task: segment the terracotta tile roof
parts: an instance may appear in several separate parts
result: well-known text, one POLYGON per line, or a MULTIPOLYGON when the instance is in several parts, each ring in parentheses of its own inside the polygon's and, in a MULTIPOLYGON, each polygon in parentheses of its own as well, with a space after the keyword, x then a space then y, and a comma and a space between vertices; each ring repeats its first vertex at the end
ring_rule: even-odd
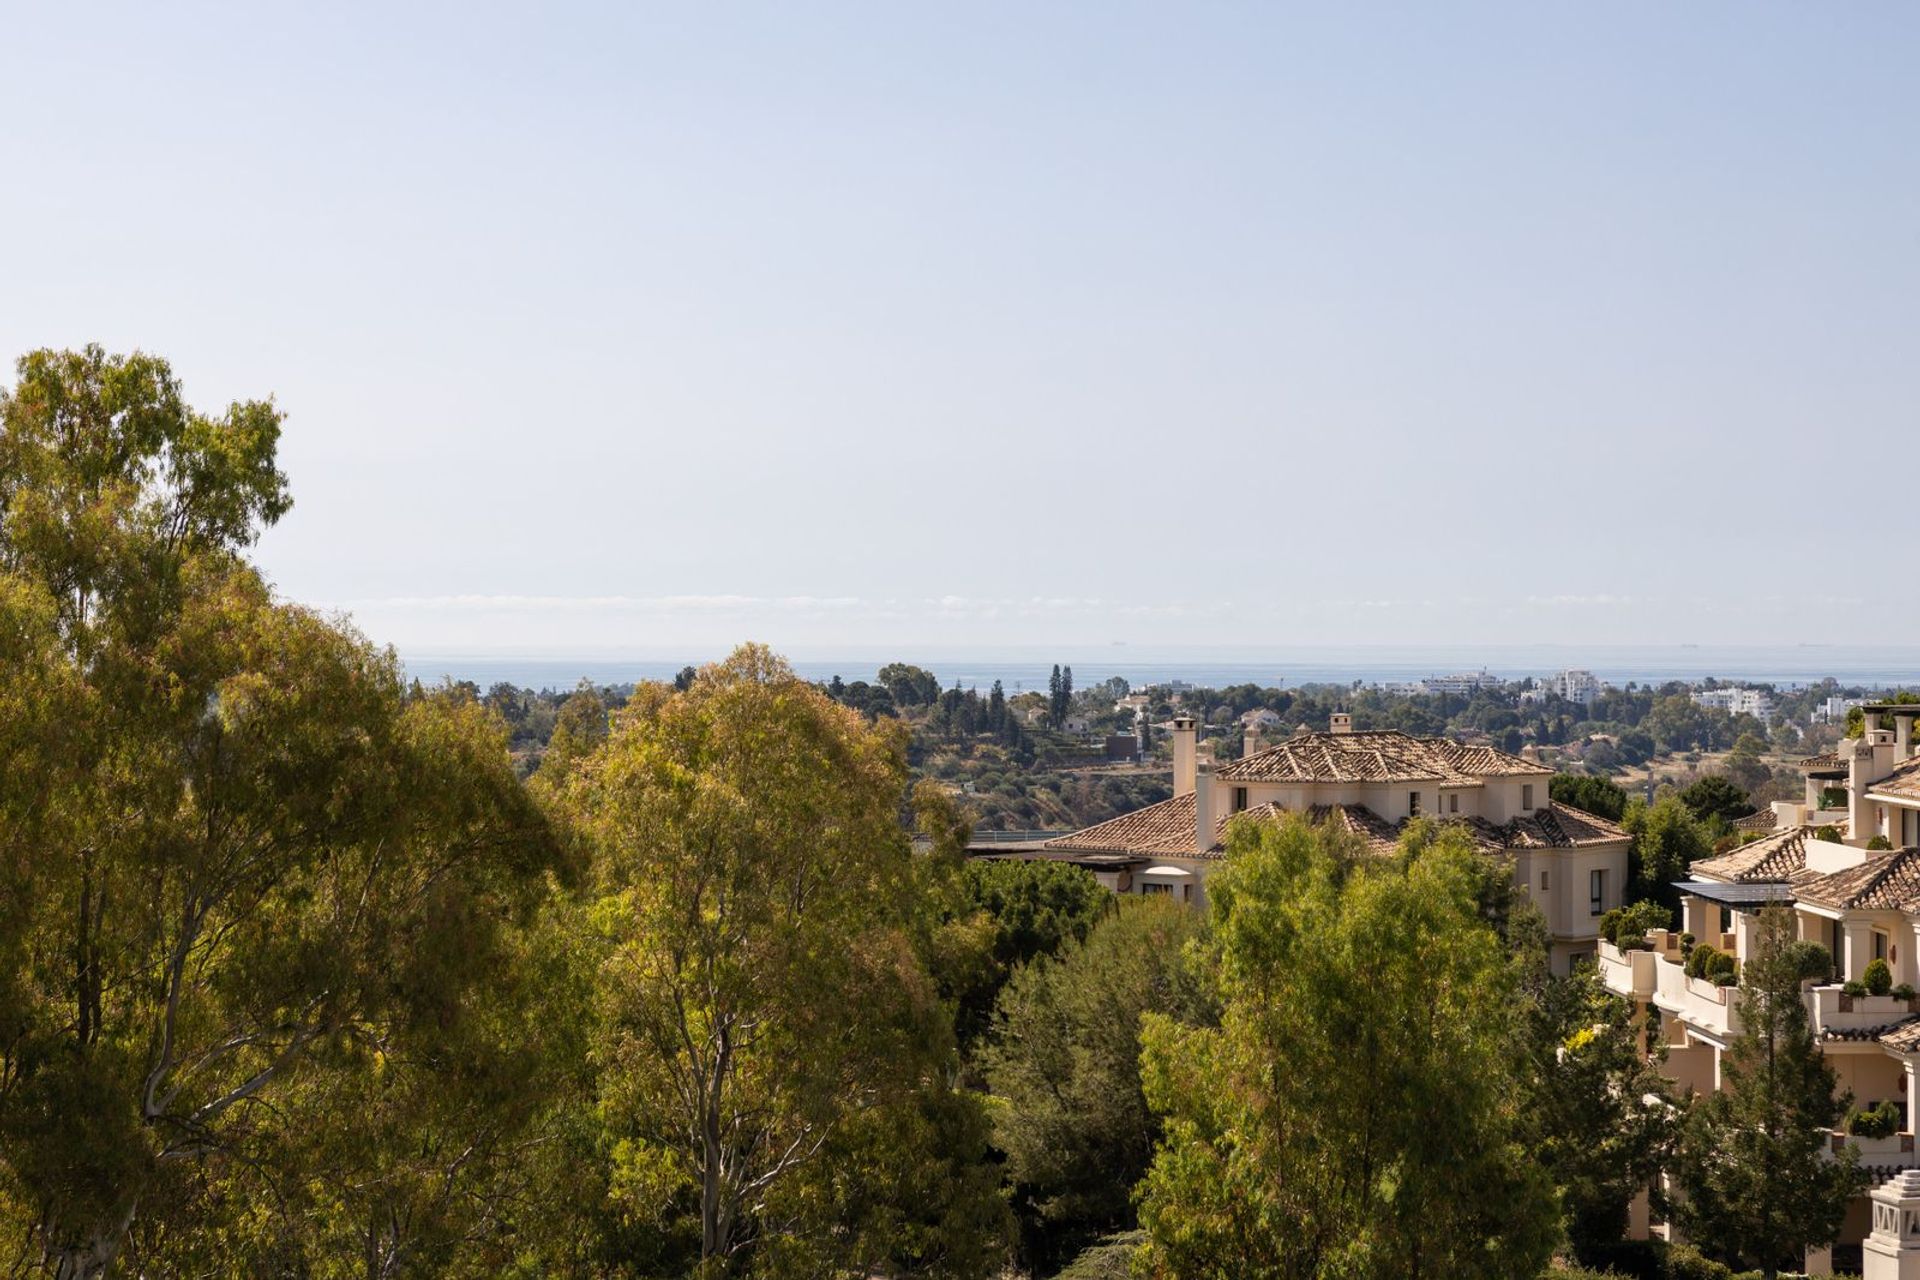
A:
POLYGON ((1806 842, 1810 835, 1809 828, 1799 827, 1764 837, 1723 854, 1693 862, 1688 869, 1691 876, 1733 883, 1762 883, 1787 881, 1806 866, 1806 842))
POLYGON ((1299 735, 1221 768, 1215 776, 1222 782, 1373 782, 1428 781, 1450 786, 1477 786, 1485 777, 1551 775, 1548 768, 1487 746, 1469 746, 1443 738, 1417 738, 1394 730, 1336 734, 1318 733, 1299 735))
POLYGON ((1800 760, 1799 767, 1802 771, 1813 773, 1834 772, 1847 772, 1848 763, 1842 760, 1836 751, 1800 760))
POLYGON ((1869 793, 1909 799, 1920 799, 1920 757, 1914 757, 1898 765, 1885 777, 1869 785, 1869 793))
MULTIPOLYGON (((1042 847, 1049 851, 1117 852, 1194 857, 1195 797, 1188 795, 1155 804, 1086 829, 1047 841, 1042 847)), ((1464 830, 1482 852, 1495 853, 1524 848, 1573 848, 1627 841, 1630 837, 1622 828, 1600 817, 1555 801, 1533 816, 1498 825, 1479 818, 1447 818, 1441 822, 1464 830)), ((1390 853, 1396 848, 1407 820, 1389 821, 1362 805, 1315 806, 1307 812, 1313 821, 1330 821, 1363 839, 1375 852, 1390 853)), ((1203 857, 1221 857, 1228 814, 1216 823, 1215 842, 1203 857)), ((1277 805, 1264 804, 1245 811, 1253 818, 1274 818, 1286 812, 1277 805)))
MULTIPOLYGON (((1226 825, 1235 814, 1226 814, 1215 823, 1215 840, 1205 855, 1195 853, 1196 811, 1194 795, 1189 794, 1153 804, 1080 831, 1046 841, 1042 848, 1051 851, 1122 852, 1170 856, 1220 856, 1226 825)), ((1244 811, 1253 818, 1275 817, 1281 812, 1276 805, 1263 804, 1244 811)))
POLYGON ((1839 909, 1883 909, 1920 911, 1920 850, 1903 850, 1872 855, 1862 864, 1822 876, 1807 878, 1796 887, 1798 901, 1839 909))
POLYGON ((1773 832, 1778 824, 1777 816, 1769 806, 1732 822, 1733 830, 1749 832, 1773 832))
POLYGON ((1882 1044, 1897 1051, 1910 1053, 1920 1051, 1920 1017, 1906 1019, 1893 1025, 1892 1029, 1884 1029, 1878 1038, 1882 1044))

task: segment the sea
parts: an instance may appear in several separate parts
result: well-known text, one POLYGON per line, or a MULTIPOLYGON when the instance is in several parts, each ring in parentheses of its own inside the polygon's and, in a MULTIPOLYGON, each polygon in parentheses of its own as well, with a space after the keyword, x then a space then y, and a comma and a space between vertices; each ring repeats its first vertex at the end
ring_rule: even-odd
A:
MULTIPOLYGON (((1884 690, 1920 685, 1920 646, 1729 646, 1683 644, 1667 646, 1356 646, 1133 650, 1123 645, 1047 650, 957 650, 885 655, 863 652, 800 651, 789 658, 805 679, 870 680, 889 661, 906 661, 932 671, 944 686, 986 690, 997 680, 1008 693, 1047 688, 1054 663, 1072 667, 1075 687, 1083 688, 1119 676, 1135 687, 1180 680, 1195 687, 1388 684, 1477 671, 1510 680, 1581 668, 1614 686, 1707 680, 1797 688, 1832 678, 1845 687, 1884 690)), ((408 673, 430 684, 446 679, 471 681, 484 689, 501 682, 534 689, 570 689, 584 679, 600 686, 670 678, 688 664, 697 666, 725 656, 717 652, 556 655, 551 653, 401 651, 408 673)))

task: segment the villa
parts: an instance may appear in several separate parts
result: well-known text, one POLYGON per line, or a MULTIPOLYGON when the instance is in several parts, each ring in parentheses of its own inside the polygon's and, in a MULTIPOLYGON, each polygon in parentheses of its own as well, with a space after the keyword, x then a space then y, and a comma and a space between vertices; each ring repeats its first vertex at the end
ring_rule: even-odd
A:
MULTIPOLYGON (((1856 1108, 1887 1104, 1899 1115, 1897 1131, 1882 1138, 1830 1133, 1835 1152, 1851 1140, 1875 1184, 1920 1167, 1915 1148, 1915 1118, 1920 1115, 1920 1008, 1909 993, 1920 981, 1920 758, 1914 751, 1913 728, 1920 706, 1879 704, 1866 707, 1869 727, 1861 739, 1844 741, 1836 754, 1806 760, 1807 804, 1776 804, 1781 828, 1725 854, 1693 863, 1687 880, 1677 884, 1683 912, 1679 930, 1654 930, 1625 950, 1602 940, 1598 969, 1608 988, 1636 1002, 1666 1051, 1666 1073, 1683 1088, 1706 1093, 1721 1087, 1723 1055, 1741 1029, 1736 986, 1688 975, 1683 966, 1689 943, 1712 946, 1744 964, 1756 940, 1760 911, 1773 904, 1793 911, 1797 937, 1825 944, 1834 958, 1831 981, 1807 983, 1805 997, 1815 1036, 1856 1108), (1876 959, 1891 971, 1880 995, 1860 992, 1876 959), (1876 728, 1882 715, 1894 718, 1895 729, 1876 728)), ((1833 1255, 1809 1253, 1809 1272, 1823 1273, 1836 1263, 1857 1271, 1875 1222, 1870 1196, 1862 1195, 1851 1208, 1833 1255)), ((1639 1215, 1635 1234, 1662 1231, 1639 1215)))
POLYGON ((1172 721, 1174 795, 1170 799, 1048 841, 1023 855, 1083 865, 1115 893, 1168 894, 1188 903, 1203 904, 1207 877, 1223 863, 1226 826, 1234 817, 1303 813, 1338 823, 1381 853, 1391 852, 1409 820, 1424 817, 1459 826, 1485 852, 1510 859, 1515 879, 1545 915, 1556 969, 1566 973, 1577 957, 1594 955, 1601 914, 1623 902, 1630 836, 1614 823, 1550 799, 1548 767, 1492 748, 1388 731, 1355 732, 1346 713, 1334 713, 1328 733, 1301 733, 1268 747, 1259 736, 1264 724, 1249 723, 1245 755, 1216 768, 1198 743, 1195 719, 1181 715, 1172 721))

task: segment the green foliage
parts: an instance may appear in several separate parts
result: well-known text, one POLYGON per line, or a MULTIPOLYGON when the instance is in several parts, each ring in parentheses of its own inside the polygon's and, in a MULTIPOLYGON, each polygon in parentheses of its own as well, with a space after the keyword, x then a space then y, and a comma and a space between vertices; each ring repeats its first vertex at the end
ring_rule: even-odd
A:
POLYGON ((1146 1238, 1143 1232, 1131 1231, 1110 1236, 1088 1247, 1063 1269, 1054 1275, 1053 1280, 1131 1280, 1133 1262, 1146 1238))
POLYGON ((1728 829, 1733 821, 1752 814, 1757 810, 1745 789, 1726 775, 1716 774, 1700 778, 1678 793, 1678 798, 1696 820, 1704 824, 1715 836, 1728 829))
POLYGON ((1833 958, 1831 952, 1824 944, 1809 940, 1796 940, 1787 946, 1782 962, 1802 981, 1812 981, 1824 983, 1830 980, 1833 970, 1833 958))
POLYGON ((1861 977, 1870 995, 1879 996, 1888 995, 1892 989, 1892 972, 1885 959, 1875 958, 1867 964, 1861 977))
POLYGON ((962 1046, 970 1046, 988 1027, 996 999, 1010 975, 1029 962, 1085 940, 1097 920, 1115 908, 1115 896, 1083 869, 1056 862, 974 857, 964 864, 954 918, 973 922, 985 960, 952 977, 950 992, 957 1004, 956 1021, 962 1046))
POLYGON ((16 388, 0 400, 0 743, 10 764, 0 775, 0 1224, 23 1232, 5 1248, 22 1266, 93 1277, 124 1255, 146 1274, 196 1274, 211 1257, 242 1271, 269 1249, 291 1271, 329 1239, 358 1234, 355 1255, 435 1251, 488 1234, 485 1183, 528 1117, 482 1087, 460 1108, 430 1105, 435 1090, 514 1070, 518 929, 561 864, 544 820, 514 776, 499 723, 464 690, 420 691, 402 680, 394 657, 307 611, 279 604, 240 554, 290 505, 275 460, 279 415, 267 402, 237 404, 215 419, 187 408, 164 361, 86 351, 25 356, 16 388), (418 1149, 426 1138, 474 1151, 459 1167, 429 1171, 418 1149), (411 1213, 424 1182, 441 1188, 432 1222, 411 1213))
POLYGON ((1645 936, 1650 930, 1672 928, 1673 912, 1656 902, 1642 901, 1608 911, 1602 915, 1599 927, 1599 935, 1618 945, 1637 944, 1644 941, 1645 936))
POLYGON ((1842 990, 1844 995, 1857 998, 1867 996, 1869 993, 1865 983, 1858 980, 1849 980, 1842 984, 1842 990))
POLYGON ((1628 799, 1626 791, 1608 777, 1557 773, 1549 780, 1549 794, 1551 799, 1616 822, 1624 815, 1628 799))
POLYGON ((1480 871, 1463 841, 1447 835, 1418 851, 1408 866, 1354 861, 1341 838, 1298 820, 1239 828, 1229 863, 1209 880, 1212 931, 1208 966, 1224 1006, 1219 1027, 1191 1027, 1160 1015, 1148 1017, 1142 1070, 1149 1104, 1165 1118, 1165 1139, 1138 1194, 1154 1274, 1266 1277, 1434 1275, 1535 1277, 1544 1268, 1560 1227, 1545 1171, 1525 1154, 1513 1036, 1521 999, 1503 945, 1479 913, 1480 871))
POLYGON ((1686 805, 1677 796, 1665 795, 1651 806, 1637 800, 1629 803, 1621 824, 1633 837, 1629 858, 1636 897, 1657 902, 1670 909, 1678 909, 1678 894, 1671 884, 1684 879, 1692 862, 1710 854, 1712 841, 1707 831, 1686 805))
POLYGON ((1684 970, 1687 976, 1697 978, 1707 977, 1711 968, 1718 960, 1722 953, 1710 944, 1695 944, 1688 953, 1684 965, 1684 970))
POLYGON ((896 706, 903 707, 923 706, 934 702, 940 695, 941 691, 938 679, 930 672, 917 666, 896 662, 881 667, 877 675, 877 682, 885 688, 896 706))
POLYGON ((992 1038, 981 1054, 985 1077, 995 1097, 995 1137, 1019 1197, 1033 1206, 1030 1250, 1043 1256, 1092 1234, 1131 1225, 1129 1192, 1147 1166, 1160 1127, 1147 1106, 1140 1083, 1140 1028, 1144 1014, 1159 1014, 1192 1026, 1209 1023, 1213 1013, 1201 980, 1188 965, 1187 945, 1204 923, 1200 913, 1168 899, 1128 896, 1079 943, 1069 941, 1055 958, 1042 956, 1016 973, 999 1000, 992 1038))
POLYGON ((598 754, 569 778, 562 806, 594 845, 595 929, 603 938, 594 1055, 607 1155, 606 1186, 669 1268, 706 1276, 912 1269, 931 1274, 975 1274, 994 1263, 1005 1237, 1006 1213, 968 1148, 983 1151, 986 1129, 980 1098, 953 1088, 958 1069, 948 1012, 934 989, 942 921, 959 904, 960 826, 938 796, 921 793, 934 853, 916 858, 898 818, 906 781, 903 731, 892 721, 869 722, 799 679, 766 649, 750 646, 706 671, 683 694, 643 685, 598 754))
POLYGON ((1852 1149, 1839 1159, 1828 1158, 1824 1132, 1839 1116, 1833 1073, 1816 1044, 1801 990, 1801 971, 1790 948, 1795 930, 1790 912, 1771 906, 1763 912, 1738 999, 1743 1030, 1723 1056, 1724 1089, 1697 1101, 1687 1121, 1674 1174, 1683 1194, 1676 1211, 1690 1238, 1701 1241, 1729 1263, 1770 1267, 1792 1266, 1807 1246, 1831 1243, 1839 1230, 1846 1205, 1863 1181, 1852 1149))
POLYGON ((1824 842, 1839 843, 1844 842, 1836 824, 1827 824, 1815 827, 1814 838, 1824 842))
POLYGON ((1864 1109, 1850 1108, 1846 1116, 1844 1126, 1848 1134, 1864 1138, 1881 1139, 1891 1136, 1898 1131, 1900 1118, 1899 1111, 1891 1101, 1883 1100, 1872 1107, 1864 1109))
POLYGON ((1877 834, 1869 839, 1865 847, 1870 852, 1890 851, 1892 847, 1889 838, 1883 835, 1877 834))

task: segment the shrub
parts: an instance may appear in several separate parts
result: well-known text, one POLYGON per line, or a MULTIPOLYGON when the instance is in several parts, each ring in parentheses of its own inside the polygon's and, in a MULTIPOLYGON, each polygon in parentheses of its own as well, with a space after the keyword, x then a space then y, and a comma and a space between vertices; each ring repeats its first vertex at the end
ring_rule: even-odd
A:
POLYGON ((1869 851, 1886 851, 1892 848, 1890 841, 1886 836, 1876 835, 1870 838, 1865 848, 1869 851))
POLYGON ((1815 829, 1814 838, 1824 842, 1841 843, 1842 839, 1836 825, 1823 825, 1815 829))
POLYGON ((1733 1273, 1729 1267, 1706 1257, 1691 1245, 1679 1244, 1669 1248, 1666 1259, 1666 1280, 1733 1280, 1733 1273))
POLYGON ((1857 980, 1849 980, 1842 985, 1843 994, 1851 997, 1863 997, 1869 994, 1865 984, 1857 980))
POLYGON ((1833 969, 1831 952, 1824 944, 1808 940, 1799 940, 1789 945, 1784 955, 1802 981, 1811 980, 1823 983, 1830 981, 1833 969))
POLYGON ((1620 951, 1625 952, 1644 950, 1651 950, 1653 944, 1645 935, 1622 937, 1616 945, 1620 951))
POLYGON ((1915 988, 1910 984, 1902 983, 1893 987, 1890 994, 1898 999, 1911 1001, 1915 996, 1915 988))
POLYGON ((1868 1109, 1852 1108, 1847 1114, 1844 1127, 1847 1133, 1854 1136, 1873 1139, 1890 1137, 1898 1130, 1899 1117, 1896 1109, 1890 1101, 1883 1101, 1868 1109))
POLYGON ((1893 985, 1891 970, 1885 960, 1876 958, 1866 966, 1862 979, 1869 993, 1876 996, 1884 996, 1890 994, 1893 985))
POLYGON ((1704 976, 1721 987, 1736 985, 1738 981, 1738 963, 1733 953, 1723 952, 1716 952, 1705 970, 1704 976))
POLYGON ((1823 787, 1820 793, 1819 807, 1823 809, 1839 809, 1848 807, 1848 790, 1843 787, 1823 787))
POLYGON ((1710 944, 1696 944, 1688 954, 1683 969, 1688 977, 1707 977, 1710 967, 1722 953, 1710 944))

